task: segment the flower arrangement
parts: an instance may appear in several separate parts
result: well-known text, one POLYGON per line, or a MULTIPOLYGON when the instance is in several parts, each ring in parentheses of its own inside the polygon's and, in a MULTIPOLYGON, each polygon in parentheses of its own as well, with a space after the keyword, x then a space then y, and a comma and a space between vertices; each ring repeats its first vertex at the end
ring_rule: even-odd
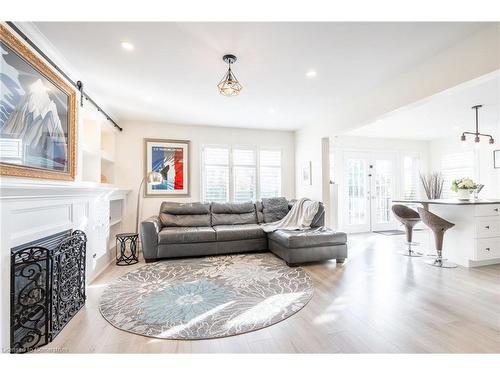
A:
POLYGON ((474 191, 479 186, 472 179, 468 178, 463 178, 461 179, 457 179, 452 181, 451 190, 455 192, 457 192, 460 190, 466 190, 470 192, 474 191))

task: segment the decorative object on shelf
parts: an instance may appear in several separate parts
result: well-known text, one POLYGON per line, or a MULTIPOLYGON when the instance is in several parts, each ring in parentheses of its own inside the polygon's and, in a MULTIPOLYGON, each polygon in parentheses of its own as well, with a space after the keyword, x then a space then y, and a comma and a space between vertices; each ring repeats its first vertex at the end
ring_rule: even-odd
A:
POLYGON ((228 70, 217 86, 219 90, 220 94, 230 97, 239 95, 240 91, 242 90, 242 86, 239 82, 234 74, 231 69, 231 64, 235 63, 237 59, 235 55, 229 54, 223 56, 223 61, 228 64, 228 70))
POLYGON ((10 349, 12 353, 25 353, 51 342, 85 303, 85 282, 86 246, 87 238, 84 232, 78 230, 74 231, 69 230, 11 249, 11 296, 10 349))
POLYGON ((483 134, 479 132, 478 117, 478 110, 483 106, 481 105, 476 105, 471 108, 475 110, 475 132, 463 132, 461 137, 461 141, 466 141, 466 134, 473 135, 474 135, 474 141, 477 145, 480 141, 480 136, 487 137, 489 137, 489 144, 494 144, 494 139, 492 135, 487 134, 483 134))
POLYGON ((146 181, 148 185, 156 186, 163 183, 164 179, 161 173, 152 171, 151 171, 146 174, 146 175, 142 180, 139 186, 137 199, 136 222, 136 228, 137 234, 139 231, 139 226, 140 208, 141 194, 143 186, 146 181))
POLYGON ((101 179, 100 177, 101 183, 108 183, 108 178, 103 174, 101 174, 101 179))
POLYGON ((310 161, 303 163, 301 170, 302 182, 303 185, 312 185, 312 162, 310 161))
POLYGON ((67 83, 50 67, 2 25, 0 25, 0 55, 2 70, 0 77, 0 84, 3 89, 0 94, 0 174, 14 176, 62 180, 74 180, 76 167, 76 91, 67 83))
POLYGON ((135 334, 164 339, 181 339, 185 340, 206 339, 237 335, 267 327, 291 316, 296 313, 308 303, 314 292, 314 284, 307 272, 301 267, 289 267, 280 259, 269 253, 215 256, 199 258, 178 259, 148 264, 124 275, 105 288, 99 304, 99 309, 104 318, 115 327, 135 334))
POLYGON ((138 241, 138 233, 121 233, 116 235, 116 241, 115 239, 116 246, 115 250, 116 254, 116 265, 122 266, 135 264, 139 262, 137 245, 138 241))
POLYGON ((420 174, 420 178, 428 199, 437 199, 441 198, 444 182, 441 173, 437 172, 432 172, 434 173, 423 175, 425 174, 420 174))
POLYGON ((145 139, 145 174, 152 172, 157 172, 161 174, 163 178, 162 182, 158 184, 148 183, 145 190, 145 197, 161 196, 166 197, 189 197, 189 151, 190 141, 183 140, 145 139))
POLYGON ((469 200, 472 192, 478 188, 478 186, 472 179, 468 178, 463 178, 461 179, 457 179, 452 181, 451 190, 457 193, 457 198, 460 200, 469 200))
POLYGON ((494 150, 493 153, 494 164, 494 168, 498 169, 499 167, 500 169, 500 150, 494 150))

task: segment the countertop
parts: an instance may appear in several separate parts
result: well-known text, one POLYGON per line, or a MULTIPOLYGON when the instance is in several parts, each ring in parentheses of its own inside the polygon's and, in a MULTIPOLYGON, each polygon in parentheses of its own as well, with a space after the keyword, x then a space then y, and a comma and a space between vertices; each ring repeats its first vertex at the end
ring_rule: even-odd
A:
POLYGON ((433 199, 411 200, 398 199, 391 201, 394 203, 416 203, 429 205, 428 204, 452 205, 475 205, 496 204, 500 204, 500 199, 480 199, 476 200, 472 199, 470 200, 448 199, 433 199))

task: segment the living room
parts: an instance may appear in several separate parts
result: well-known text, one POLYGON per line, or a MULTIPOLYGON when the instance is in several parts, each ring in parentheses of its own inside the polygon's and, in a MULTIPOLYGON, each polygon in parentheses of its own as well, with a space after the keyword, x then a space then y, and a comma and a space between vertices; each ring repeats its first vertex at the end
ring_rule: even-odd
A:
MULTIPOLYGON (((1 69, 0 155, 1 249, 0 339, 5 358, 16 365, 38 353, 42 361, 63 357, 58 354, 163 354, 175 359, 175 354, 285 354, 301 368, 317 358, 292 355, 328 353, 322 360, 326 367, 338 359, 348 368, 358 361, 342 354, 423 354, 416 358, 433 361, 427 354, 454 354, 429 365, 444 368, 454 361, 473 361, 478 368, 492 368, 487 355, 472 358, 466 355, 499 353, 500 189, 500 20, 479 15, 445 20, 403 16, 400 20, 387 18, 323 19, 280 17, 278 8, 276 16, 236 20, 200 15, 195 22, 184 14, 167 21, 134 16, 74 19, 63 12, 58 18, 10 13, 0 24, 1 69)), ((150 363, 159 365, 165 356, 158 355, 150 363)))

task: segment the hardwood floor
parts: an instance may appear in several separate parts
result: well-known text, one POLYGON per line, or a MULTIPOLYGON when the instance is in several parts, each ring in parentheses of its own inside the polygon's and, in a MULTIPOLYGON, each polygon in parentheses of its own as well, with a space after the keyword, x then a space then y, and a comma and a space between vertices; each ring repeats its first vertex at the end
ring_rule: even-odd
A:
MULTIPOLYGON (((268 328, 237 336, 212 340, 184 341, 153 339, 118 330, 104 320, 98 310, 98 298, 108 282, 142 264, 128 267, 110 266, 88 289, 87 304, 47 348, 61 348, 70 353, 123 353, 127 352, 146 353, 231 353, 240 352, 263 353, 439 353, 500 353, 500 265, 496 265, 470 269, 459 267, 455 269, 440 269, 424 264, 421 258, 409 258, 396 254, 403 242, 403 236, 386 236, 378 234, 349 235, 349 257, 343 265, 336 265, 335 261, 305 266, 316 286, 315 294, 309 304, 295 315, 268 328)), ((426 250, 427 232, 416 232, 422 248, 426 250)))

